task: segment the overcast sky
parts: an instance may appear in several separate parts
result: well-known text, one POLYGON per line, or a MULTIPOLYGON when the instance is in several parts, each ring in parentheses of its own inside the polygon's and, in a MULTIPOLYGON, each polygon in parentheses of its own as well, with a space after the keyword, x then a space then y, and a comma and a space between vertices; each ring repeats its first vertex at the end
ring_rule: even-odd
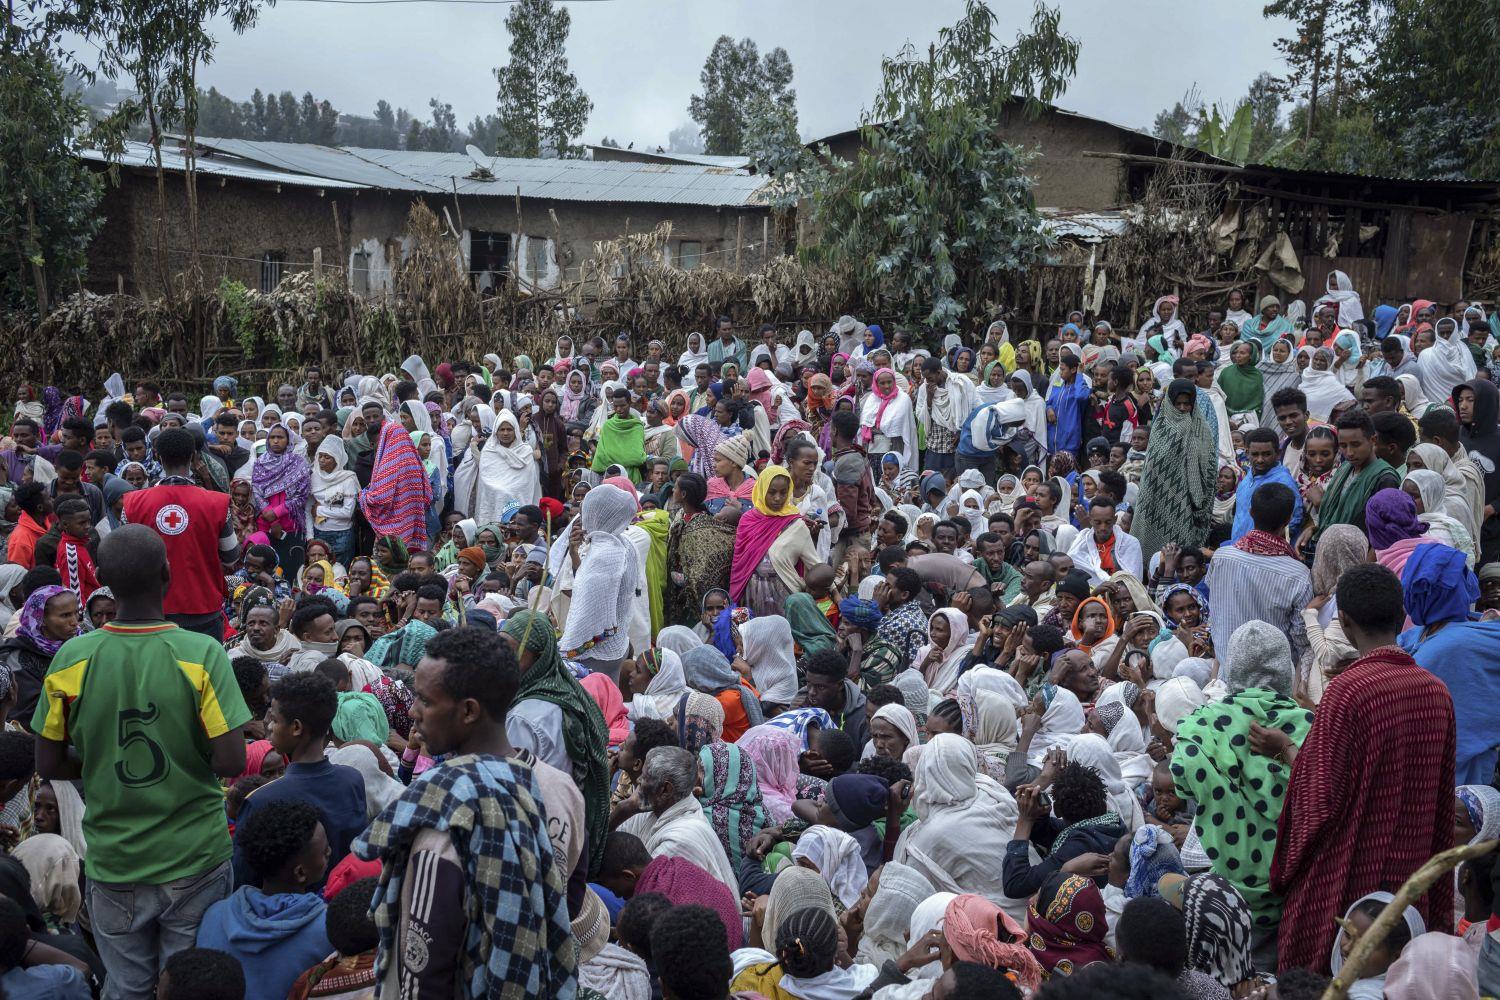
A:
MULTIPOLYGON (((791 56, 802 133, 813 138, 854 126, 878 85, 881 58, 909 41, 923 47, 963 13, 963 0, 743 0, 582 0, 569 3, 573 25, 567 49, 571 67, 595 105, 583 139, 665 144, 671 129, 689 120, 686 108, 706 56, 718 35, 751 36, 763 51, 781 45, 791 56)), ((452 103, 461 125, 495 109, 494 67, 507 59, 508 36, 503 23, 509 7, 435 3, 357 6, 282 0, 242 37, 223 25, 214 62, 200 72, 200 82, 237 99, 247 99, 253 89, 310 91, 346 112, 369 114, 380 97, 425 115, 429 96, 452 103)), ((1207 100, 1233 100, 1262 71, 1280 69, 1272 43, 1282 27, 1260 16, 1261 3, 1247 0, 1134 0, 1052 0, 1061 4, 1064 28, 1083 42, 1078 74, 1060 106, 1129 126, 1144 126, 1196 84, 1207 100)), ((1007 39, 1030 17, 1030 1, 992 0, 1007 39)))

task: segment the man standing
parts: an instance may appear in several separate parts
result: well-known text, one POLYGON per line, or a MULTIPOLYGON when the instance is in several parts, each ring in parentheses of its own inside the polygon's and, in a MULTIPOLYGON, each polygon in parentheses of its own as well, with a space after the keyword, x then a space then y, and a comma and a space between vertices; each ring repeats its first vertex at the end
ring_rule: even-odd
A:
POLYGON ((106 519, 107 509, 102 490, 85 478, 84 457, 79 451, 66 450, 59 453, 53 462, 57 477, 48 486, 55 503, 69 496, 75 496, 87 501, 91 517, 91 523, 96 525, 106 519))
POLYGON ((858 417, 852 412, 839 411, 830 419, 832 454, 831 478, 834 484, 836 498, 843 509, 846 520, 845 529, 830 557, 834 564, 841 563, 848 543, 851 539, 867 537, 877 506, 873 477, 866 454, 856 442, 859 426, 858 417))
POLYGON ((1065 451, 1077 454, 1083 443, 1083 424, 1092 393, 1090 385, 1080 376, 1078 357, 1070 352, 1060 352, 1057 374, 1058 383, 1050 388, 1047 397, 1047 417, 1049 424, 1049 438, 1054 452, 1065 451))
POLYGON ((361 859, 381 861, 387 875, 373 901, 380 938, 376 964, 382 995, 479 999, 495 996, 561 996, 576 991, 576 948, 571 935, 564 881, 554 862, 542 787, 530 766, 510 759, 514 751, 506 735, 505 717, 521 681, 519 667, 508 646, 494 633, 459 627, 432 638, 415 672, 412 720, 423 736, 427 753, 444 761, 424 772, 372 822, 351 848, 361 859))
POLYGON ((184 429, 170 428, 159 433, 155 448, 164 473, 157 486, 128 493, 123 500, 124 521, 153 529, 165 543, 173 573, 164 603, 168 619, 186 629, 209 635, 222 643, 224 636, 224 573, 239 558, 239 545, 229 507, 229 496, 194 485, 189 468, 196 452, 193 436, 184 429))
POLYGON ((1234 517, 1230 542, 1238 541, 1254 527, 1251 514, 1252 498, 1261 485, 1274 482, 1282 484, 1293 490, 1294 504, 1290 527, 1290 537, 1296 538, 1303 518, 1301 496, 1290 471, 1280 461, 1277 436, 1274 430, 1264 427, 1258 427, 1249 431, 1244 438, 1250 472, 1240 483, 1237 489, 1234 517))
MULTIPOLYGON (((1218 548, 1209 563, 1205 585, 1213 596, 1213 634, 1225 644, 1243 622, 1255 620, 1268 622, 1284 632, 1291 643, 1294 658, 1299 659, 1307 646, 1302 611, 1313 597, 1309 568, 1297 559, 1287 539, 1287 527, 1299 501, 1297 489, 1282 481, 1266 481, 1242 501, 1248 511, 1251 527, 1232 544, 1218 548)), ((1263 427, 1251 433, 1271 432, 1263 427)))
POLYGON ((305 370, 305 381, 296 393, 296 404, 299 409, 311 403, 316 405, 320 410, 335 408, 335 400, 332 388, 322 383, 320 365, 310 363, 305 370))
MULTIPOLYGON (((1447 687, 1396 645, 1405 617, 1401 582, 1389 570, 1376 564, 1360 564, 1346 571, 1337 583, 1338 618, 1347 638, 1361 656, 1329 681, 1300 751, 1282 732, 1253 725, 1250 738, 1257 751, 1291 765, 1286 799, 1275 836, 1270 889, 1285 896, 1278 951, 1279 970, 1302 967, 1326 974, 1339 918, 1351 904, 1373 891, 1397 888, 1430 857, 1451 847, 1454 831, 1456 730, 1452 701, 1447 687)), ((1442 877, 1414 904, 1429 928, 1445 931, 1453 927, 1453 879, 1442 877)))
POLYGON ((735 335, 733 320, 727 316, 720 316, 716 325, 717 336, 708 346, 708 360, 712 373, 717 374, 721 366, 726 363, 734 363, 742 373, 747 367, 746 349, 744 343, 735 335))
POLYGON ((923 379, 916 398, 916 419, 925 432, 925 470, 944 473, 950 480, 956 471, 956 451, 963 425, 974 409, 973 386, 967 379, 950 379, 941 361, 929 357, 923 364, 923 379))
POLYGON ((46 486, 35 482, 21 483, 15 490, 14 501, 20 511, 20 516, 7 541, 6 560, 30 570, 35 564, 35 545, 47 532, 53 524, 53 503, 46 486))
POLYGON ((1305 394, 1294 386, 1277 390, 1271 397, 1271 406, 1281 432, 1280 445, 1283 464, 1289 472, 1295 474, 1301 470, 1301 458, 1310 424, 1307 400, 1305 394))
POLYGON ((143 525, 126 525, 110 533, 99 546, 99 578, 114 594, 118 612, 111 623, 65 643, 52 660, 33 719, 38 774, 47 779, 81 780, 88 805, 83 828, 89 847, 85 865, 95 941, 108 973, 103 996, 109 1000, 148 1000, 168 956, 194 944, 200 918, 207 906, 230 895, 230 845, 219 778, 235 777, 245 769, 246 753, 242 727, 251 719, 222 646, 208 637, 183 630, 164 619, 164 597, 172 581, 164 541, 143 525))

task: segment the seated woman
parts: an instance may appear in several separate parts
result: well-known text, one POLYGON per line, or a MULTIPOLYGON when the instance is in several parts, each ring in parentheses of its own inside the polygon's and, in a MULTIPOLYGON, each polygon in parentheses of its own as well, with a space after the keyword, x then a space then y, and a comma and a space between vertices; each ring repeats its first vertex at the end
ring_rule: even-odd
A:
POLYGON ((693 648, 680 658, 687 686, 715 698, 724 711, 723 740, 729 743, 735 742, 749 729, 762 723, 764 719, 757 691, 736 672, 722 652, 714 646, 705 644, 693 648))
POLYGON ((1087 877, 1055 870, 1042 883, 1030 905, 1027 917, 1028 943, 1043 971, 1044 978, 1073 975, 1080 969, 1098 962, 1112 962, 1113 958, 1104 944, 1107 928, 1106 910, 1101 892, 1087 877))

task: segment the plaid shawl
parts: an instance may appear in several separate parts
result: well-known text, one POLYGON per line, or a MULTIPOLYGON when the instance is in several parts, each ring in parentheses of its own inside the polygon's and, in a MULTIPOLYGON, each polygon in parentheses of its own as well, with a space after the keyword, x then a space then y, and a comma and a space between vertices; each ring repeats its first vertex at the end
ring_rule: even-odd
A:
POLYGON ((420 830, 427 828, 450 833, 466 877, 468 927, 461 964, 465 996, 490 1000, 518 1000, 540 996, 567 998, 576 993, 576 957, 562 879, 554 864, 540 789, 529 766, 488 756, 464 754, 418 775, 409 788, 379 814, 351 847, 359 858, 382 861, 381 882, 372 904, 380 938, 376 974, 377 982, 385 977, 403 914, 401 890, 410 858, 410 846, 420 830))
POLYGON ((360 508, 376 534, 398 536, 413 550, 427 549, 426 513, 432 499, 432 485, 410 436, 398 422, 386 421, 382 428, 369 486, 359 494, 360 508))

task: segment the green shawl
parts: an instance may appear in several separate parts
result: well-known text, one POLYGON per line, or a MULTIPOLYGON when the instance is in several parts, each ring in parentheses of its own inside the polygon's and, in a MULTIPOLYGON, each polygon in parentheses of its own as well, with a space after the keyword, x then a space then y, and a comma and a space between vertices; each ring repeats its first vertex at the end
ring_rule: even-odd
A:
POLYGON ((1264 403, 1264 374, 1256 365, 1259 353, 1257 345, 1252 344, 1252 359, 1248 367, 1232 364, 1222 370, 1218 377, 1219 384, 1225 395, 1226 409, 1229 414, 1253 413, 1259 416, 1264 403))
POLYGON ((1199 547, 1206 539, 1211 524, 1217 472, 1217 451, 1213 430, 1196 406, 1188 413, 1179 412, 1168 398, 1151 424, 1151 434, 1130 532, 1139 540, 1147 559, 1169 541, 1187 547, 1199 547))
POLYGON ((1181 721, 1170 766, 1179 795, 1197 802, 1206 822, 1194 825, 1216 873, 1234 885, 1248 904, 1257 928, 1272 928, 1280 919, 1281 899, 1271 892, 1269 878, 1279 819, 1292 768, 1279 761, 1252 753, 1248 743, 1251 723, 1283 731, 1300 747, 1310 728, 1313 714, 1268 688, 1250 688, 1232 694, 1222 702, 1207 704, 1181 721))
POLYGON ((635 416, 623 417, 611 414, 602 424, 591 466, 592 471, 602 474, 611 464, 623 466, 634 481, 639 479, 640 471, 646 460, 644 441, 645 424, 635 416))
POLYGON ((403 664, 414 669, 425 654, 426 644, 437 632, 423 621, 413 620, 400 628, 378 638, 365 656, 368 661, 383 669, 403 664))
POLYGON ((667 561, 668 540, 671 523, 670 516, 666 510, 658 509, 640 513, 633 523, 650 535, 651 543, 646 564, 646 577, 650 610, 651 635, 655 636, 664 626, 667 582, 668 578, 667 561))
POLYGON ((561 708, 565 752, 572 764, 573 778, 583 794, 586 817, 585 822, 590 853, 588 868, 590 878, 597 877, 607 838, 610 803, 609 768, 606 753, 608 730, 600 708, 563 662, 558 650, 556 634, 549 619, 542 613, 528 610, 514 613, 506 619, 502 632, 514 638, 520 647, 537 655, 534 663, 523 674, 512 704, 529 699, 551 702, 561 708))
POLYGON ((1358 473, 1352 473, 1352 464, 1347 462, 1340 465, 1325 491, 1318 513, 1318 537, 1328 527, 1335 524, 1361 525, 1361 519, 1368 501, 1380 477, 1387 472, 1395 476, 1394 468, 1382 459, 1375 458, 1358 473))
POLYGON ((450 537, 434 553, 434 559, 435 569, 440 572, 456 564, 457 560, 457 548, 450 537))
POLYGON ((1008 563, 1002 563, 1001 569, 997 572, 991 570, 987 562, 982 558, 975 558, 972 565, 984 578, 987 584, 1001 583, 1003 590, 1001 594, 1006 605, 1020 593, 1022 582, 1022 577, 1019 571, 1008 563))
POLYGON ((795 642, 802 650, 805 656, 824 650, 836 649, 838 642, 837 636, 826 616, 819 609, 814 598, 807 593, 799 592, 788 596, 784 602, 784 615, 787 619, 795 642))
POLYGON ((378 699, 371 693, 364 691, 338 692, 337 710, 331 726, 334 736, 341 742, 365 741, 380 746, 384 745, 390 733, 389 720, 378 699))
POLYGON ((392 562, 388 564, 382 563, 372 554, 372 561, 389 580, 408 569, 410 554, 406 543, 401 537, 393 535, 380 536, 377 540, 385 542, 391 554, 392 562))

